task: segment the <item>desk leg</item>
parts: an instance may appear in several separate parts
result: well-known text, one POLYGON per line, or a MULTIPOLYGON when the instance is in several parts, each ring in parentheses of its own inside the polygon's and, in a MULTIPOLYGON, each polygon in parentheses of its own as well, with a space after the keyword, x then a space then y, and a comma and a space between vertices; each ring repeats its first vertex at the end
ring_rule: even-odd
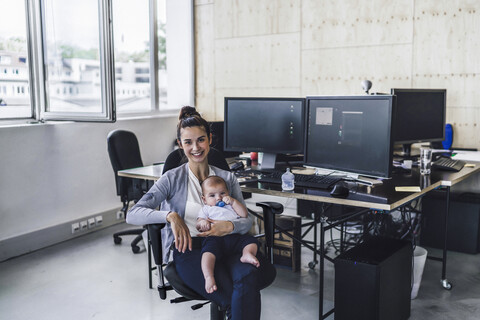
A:
MULTIPOLYGON (((314 228, 314 248, 317 249, 318 247, 317 236, 318 238, 318 233, 316 225, 316 223, 318 223, 321 218, 319 218, 319 214, 317 213, 315 213, 315 223, 316 221, 314 228)), ((318 262, 317 257, 317 252, 315 249, 313 256, 313 268, 311 265, 310 268, 313 269, 318 262)))
POLYGON ((319 260, 320 266, 320 272, 319 276, 320 280, 319 291, 319 319, 324 319, 323 316, 324 291, 324 256, 325 254, 324 249, 325 235, 324 237, 325 232, 324 228, 325 226, 326 218, 322 216, 321 218, 320 216, 320 262, 319 260))
POLYGON ((340 233, 340 253, 343 253, 344 251, 344 244, 345 238, 344 240, 345 231, 344 233, 345 229, 345 223, 343 223, 339 226, 341 226, 340 233))
POLYGON ((444 225, 444 244, 443 251, 442 268, 442 272, 441 283, 444 288, 451 291, 452 285, 447 279, 446 276, 447 254, 447 246, 448 224, 448 218, 450 207, 450 188, 448 185, 446 192, 446 209, 444 225))

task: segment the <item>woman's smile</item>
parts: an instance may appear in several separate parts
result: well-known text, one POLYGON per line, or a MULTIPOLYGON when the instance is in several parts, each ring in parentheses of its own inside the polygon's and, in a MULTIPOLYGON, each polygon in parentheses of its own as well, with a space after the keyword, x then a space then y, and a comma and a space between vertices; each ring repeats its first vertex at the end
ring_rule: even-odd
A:
POLYGON ((186 155, 188 159, 197 162, 202 162, 206 160, 206 155, 208 154, 209 148, 210 140, 205 131, 202 127, 194 126, 196 127, 188 127, 181 129, 181 141, 180 139, 181 147, 183 148, 186 155))

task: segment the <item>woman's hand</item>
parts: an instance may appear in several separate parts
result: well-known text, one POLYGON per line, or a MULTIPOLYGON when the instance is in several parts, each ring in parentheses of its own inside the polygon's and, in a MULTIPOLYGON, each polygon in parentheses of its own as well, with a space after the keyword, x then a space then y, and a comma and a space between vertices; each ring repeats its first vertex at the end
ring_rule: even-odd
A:
POLYGON ((229 234, 234 230, 234 226, 232 222, 230 221, 214 220, 208 219, 207 221, 211 222, 210 226, 210 230, 203 232, 198 234, 198 236, 204 237, 209 236, 223 236, 229 234))
POLYGON ((192 252, 192 241, 191 236, 189 230, 184 221, 177 213, 172 211, 167 215, 166 219, 170 224, 174 237, 175 244, 175 248, 180 252, 184 253, 188 249, 192 252))

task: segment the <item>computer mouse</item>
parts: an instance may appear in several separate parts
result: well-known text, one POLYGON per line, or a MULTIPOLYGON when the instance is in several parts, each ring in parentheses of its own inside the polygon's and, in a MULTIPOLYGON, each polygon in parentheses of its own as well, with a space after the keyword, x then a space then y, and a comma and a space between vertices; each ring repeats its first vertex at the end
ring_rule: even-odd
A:
POLYGON ((335 184, 330 194, 333 197, 346 198, 349 194, 349 189, 344 183, 340 182, 335 184))

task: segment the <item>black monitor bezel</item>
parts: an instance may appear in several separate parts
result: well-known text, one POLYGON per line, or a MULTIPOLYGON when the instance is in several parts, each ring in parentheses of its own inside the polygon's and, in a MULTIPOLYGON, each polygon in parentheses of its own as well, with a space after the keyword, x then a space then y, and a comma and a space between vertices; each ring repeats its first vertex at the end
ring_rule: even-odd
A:
MULTIPOLYGON (((445 140, 445 135, 446 113, 447 89, 418 88, 391 88, 391 94, 395 95, 396 92, 403 93, 437 93, 444 92, 443 119, 443 133, 442 137, 428 138, 413 139, 405 140, 397 140, 395 136, 393 138, 395 144, 410 144, 426 142, 437 142, 445 140)), ((397 106, 396 110, 396 114, 394 115, 395 119, 400 111, 400 107, 397 106)), ((393 120, 396 122, 396 131, 399 126, 398 121, 393 120)), ((395 130, 394 136, 396 132, 395 130)))
MULTIPOLYGON (((282 149, 284 150, 276 149, 248 148, 246 149, 231 147, 227 146, 227 141, 228 123, 226 120, 228 116, 227 102, 233 100, 240 101, 238 100, 263 101, 294 101, 302 103, 301 112, 301 125, 303 132, 305 129, 305 121, 306 99, 298 97, 299 98, 285 97, 225 97, 224 100, 224 151, 233 152, 258 152, 278 154, 285 154, 289 155, 296 154, 304 154, 304 147, 305 143, 302 141, 301 148, 293 150, 282 149)), ((304 140, 304 131, 302 135, 302 140, 304 140)))
POLYGON ((304 145, 304 165, 319 168, 349 173, 356 175, 368 176, 378 178, 390 178, 393 167, 393 155, 394 143, 393 139, 394 125, 393 117, 396 109, 395 101, 396 97, 392 95, 363 95, 361 96, 307 96, 305 110, 305 127, 304 134, 305 132, 304 145), (388 156, 387 171, 380 174, 377 172, 374 173, 370 171, 360 170, 355 171, 350 168, 345 168, 331 164, 321 164, 314 162, 309 162, 307 158, 308 154, 308 119, 310 111, 310 100, 338 100, 346 100, 358 99, 365 100, 369 99, 380 100, 388 100, 390 111, 389 123, 390 131, 388 156))

